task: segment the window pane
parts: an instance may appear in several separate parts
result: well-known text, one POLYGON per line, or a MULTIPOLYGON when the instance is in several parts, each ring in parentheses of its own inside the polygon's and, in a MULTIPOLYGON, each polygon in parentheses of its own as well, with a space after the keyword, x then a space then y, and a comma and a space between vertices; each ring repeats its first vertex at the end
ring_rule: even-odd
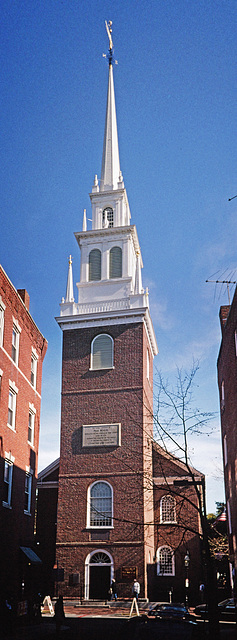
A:
POLYGON ((98 482, 91 488, 90 503, 90 526, 111 526, 112 522, 112 491, 110 486, 102 482, 98 482))
POLYGON ((172 575, 173 573, 173 554, 172 550, 168 547, 164 547, 160 549, 159 554, 160 573, 168 575, 172 575))
POLYGON ((103 227, 106 226, 109 228, 112 228, 113 226, 113 209, 110 207, 108 207, 103 210, 103 227))
POLYGON ((122 251, 120 247, 113 247, 110 251, 109 273, 109 277, 112 278, 122 277, 122 251))
POLYGON ((175 499, 171 496, 164 496, 161 501, 161 521, 164 522, 175 522, 176 520, 176 516, 175 509, 176 503, 175 499))
POLYGON ((89 257, 89 281, 93 281, 100 280, 101 278, 101 253, 99 249, 94 249, 90 252, 89 257))
POLYGON ((113 366, 113 341, 111 337, 107 335, 100 335, 95 338, 92 344, 92 369, 97 370, 99 369, 110 368, 113 366))

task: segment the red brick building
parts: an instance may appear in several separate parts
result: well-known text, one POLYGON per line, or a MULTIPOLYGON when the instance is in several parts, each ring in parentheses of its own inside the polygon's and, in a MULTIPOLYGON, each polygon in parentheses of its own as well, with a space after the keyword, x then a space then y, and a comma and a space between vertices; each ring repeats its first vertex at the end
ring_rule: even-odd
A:
POLYGON ((34 526, 40 418, 42 369, 43 360, 47 349, 47 342, 37 327, 29 311, 29 294, 24 290, 16 290, 0 265, 0 466, 0 523, 1 557, 0 586, 2 596, 9 595, 19 600, 26 597, 33 588, 36 573, 41 563, 34 551, 34 526))
MULTIPOLYGON (((64 580, 59 589, 68 596, 78 595, 78 584, 73 585, 73 577, 80 575, 81 594, 86 599, 107 599, 111 578, 116 577, 119 596, 131 596, 131 582, 136 576, 141 586, 141 596, 155 598, 173 589, 176 597, 184 598, 185 578, 184 558, 188 549, 192 557, 192 588, 198 598, 198 581, 201 575, 198 513, 183 496, 189 492, 196 503, 195 491, 188 484, 187 471, 181 463, 153 446, 153 359, 157 352, 157 344, 150 314, 148 291, 143 290, 141 272, 143 264, 136 227, 131 225, 129 204, 120 167, 113 79, 112 52, 110 48, 109 57, 109 78, 102 164, 100 185, 96 174, 90 197, 92 206, 92 228, 87 230, 87 219, 84 211, 83 231, 74 233, 81 252, 80 280, 77 284, 78 302, 74 301, 71 257, 70 256, 66 295, 57 321, 63 333, 61 429, 61 442, 58 487, 56 557, 59 568, 64 569, 64 580), (165 466, 169 480, 162 476, 158 462, 162 456, 166 462, 165 466), (182 502, 176 497, 175 483, 178 478, 181 482, 178 493, 183 495, 182 502), (177 518, 182 513, 183 522, 181 529, 177 518), (154 478, 154 464, 157 474, 154 478)), ((44 471, 39 484, 39 510, 42 500, 46 506, 45 495, 51 472, 44 471)), ((42 520, 42 510, 39 524, 40 542, 46 534, 42 520)))
POLYGON ((217 364, 218 372, 218 383, 220 399, 221 428, 222 434, 223 458, 225 489, 229 547, 231 566, 233 577, 233 584, 235 584, 235 594, 237 599, 237 583, 236 579, 237 573, 237 287, 231 305, 220 307, 220 320, 222 333, 222 337, 219 355, 217 364))

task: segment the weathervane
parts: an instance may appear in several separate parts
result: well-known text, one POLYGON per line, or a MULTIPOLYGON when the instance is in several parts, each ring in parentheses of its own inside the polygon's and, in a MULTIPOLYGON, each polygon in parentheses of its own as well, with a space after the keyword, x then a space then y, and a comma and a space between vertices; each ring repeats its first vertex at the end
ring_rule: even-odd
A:
POLYGON ((109 21, 108 24, 106 20, 105 23, 105 24, 109 40, 109 49, 108 54, 103 54, 103 57, 107 58, 109 62, 109 65, 113 65, 113 63, 118 64, 117 62, 118 61, 114 59, 113 47, 112 34, 112 21, 109 21))

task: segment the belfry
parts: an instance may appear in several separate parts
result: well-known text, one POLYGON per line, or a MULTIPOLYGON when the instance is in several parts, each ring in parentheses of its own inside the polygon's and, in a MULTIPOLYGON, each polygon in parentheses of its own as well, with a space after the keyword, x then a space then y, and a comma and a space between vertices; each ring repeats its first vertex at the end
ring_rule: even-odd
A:
POLYGON ((123 584, 123 593, 130 592, 130 583, 135 576, 139 579, 143 596, 147 593, 146 565, 152 561, 154 554, 154 527, 152 489, 152 415, 153 392, 152 361, 158 349, 149 311, 148 292, 143 290, 141 277, 142 259, 136 227, 130 224, 131 214, 120 165, 113 76, 113 48, 110 23, 106 23, 109 39, 109 75, 101 175, 100 184, 96 175, 90 196, 92 208, 92 229, 87 229, 86 213, 84 212, 83 231, 74 233, 81 252, 80 281, 77 285, 79 302, 74 302, 72 276, 72 262, 70 257, 66 296, 62 301, 60 314, 57 321, 63 333, 61 436, 57 530, 57 557, 60 566, 66 566, 69 573, 79 572, 84 584, 84 598, 106 598, 112 577, 123 584))

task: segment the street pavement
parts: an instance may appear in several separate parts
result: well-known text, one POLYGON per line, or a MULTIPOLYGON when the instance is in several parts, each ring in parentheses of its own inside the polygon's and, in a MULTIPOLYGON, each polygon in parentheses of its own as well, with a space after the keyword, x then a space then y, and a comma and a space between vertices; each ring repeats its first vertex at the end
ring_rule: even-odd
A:
MULTIPOLYGON (((64 603, 65 617, 64 623, 60 630, 59 634, 56 634, 56 628, 54 616, 50 615, 49 610, 44 610, 40 622, 26 625, 22 620, 22 625, 13 630, 2 634, 0 629, 0 640, 119 640, 148 640, 152 639, 163 640, 213 640, 219 640, 216 636, 210 639, 208 635, 208 624, 199 621, 198 626, 185 625, 181 626, 180 623, 165 623, 149 620, 145 615, 139 621, 136 616, 129 619, 131 601, 121 601, 117 603, 109 603, 102 606, 84 606, 74 602, 64 603)), ((235 623, 220 623, 220 640, 237 640, 236 627, 235 623)), ((141 616, 147 611, 151 603, 139 603, 139 608, 141 616)))

